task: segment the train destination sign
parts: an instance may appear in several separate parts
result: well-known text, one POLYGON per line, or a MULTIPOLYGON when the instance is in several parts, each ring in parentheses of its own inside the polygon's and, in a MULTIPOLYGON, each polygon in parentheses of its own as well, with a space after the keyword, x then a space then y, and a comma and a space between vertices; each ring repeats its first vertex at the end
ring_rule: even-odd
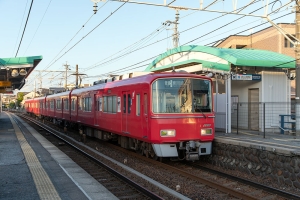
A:
POLYGON ((261 75, 259 74, 234 74, 236 75, 232 75, 232 80, 240 80, 244 81, 242 80, 246 81, 244 80, 257 81, 261 81, 261 75))

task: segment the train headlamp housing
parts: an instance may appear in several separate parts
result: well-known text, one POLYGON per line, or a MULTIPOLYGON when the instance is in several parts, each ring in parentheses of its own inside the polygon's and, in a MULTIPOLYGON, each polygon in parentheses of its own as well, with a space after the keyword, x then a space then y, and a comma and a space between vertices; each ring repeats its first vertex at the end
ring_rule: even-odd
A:
POLYGON ((202 129, 200 130, 201 136, 210 135, 212 135, 213 132, 211 128, 207 128, 209 129, 202 129))
POLYGON ((174 130, 160 130, 160 136, 163 137, 175 137, 176 135, 176 131, 174 130))

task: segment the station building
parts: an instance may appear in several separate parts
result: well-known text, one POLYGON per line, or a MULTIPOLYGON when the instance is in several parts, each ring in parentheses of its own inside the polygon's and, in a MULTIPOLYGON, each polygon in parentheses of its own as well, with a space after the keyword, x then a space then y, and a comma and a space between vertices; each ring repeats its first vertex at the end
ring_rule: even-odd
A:
POLYGON ((27 57, 3 58, 0 58, 0 112, 1 112, 3 104, 3 102, 2 98, 3 94, 13 94, 13 90, 17 89, 21 90, 20 89, 24 86, 26 79, 39 63, 42 59, 42 56, 29 56, 27 57))
POLYGON ((273 131, 275 130, 280 131, 280 115, 291 115, 291 108, 290 103, 291 89, 290 79, 287 78, 288 71, 295 68, 295 59, 289 56, 270 51, 254 49, 243 49, 221 48, 192 45, 188 45, 172 49, 160 55, 149 65, 145 71, 153 72, 164 71, 183 70, 187 72, 205 75, 213 74, 214 79, 215 107, 216 119, 215 123, 216 129, 223 129, 229 134, 235 123, 237 127, 245 129, 257 131, 273 131), (261 102, 273 102, 265 107, 259 104, 261 102), (285 106, 280 105, 274 109, 274 103, 280 103, 285 102, 285 106))

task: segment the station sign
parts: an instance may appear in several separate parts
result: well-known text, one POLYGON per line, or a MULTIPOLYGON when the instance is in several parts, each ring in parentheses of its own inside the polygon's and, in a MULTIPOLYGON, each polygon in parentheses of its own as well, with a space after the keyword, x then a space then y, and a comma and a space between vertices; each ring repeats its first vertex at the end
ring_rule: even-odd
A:
POLYGON ((0 81, 0 87, 11 87, 11 82, 9 81, 0 81))
POLYGON ((233 80, 246 81, 244 80, 253 81, 261 81, 261 75, 259 74, 234 74, 236 75, 232 75, 231 79, 233 80))

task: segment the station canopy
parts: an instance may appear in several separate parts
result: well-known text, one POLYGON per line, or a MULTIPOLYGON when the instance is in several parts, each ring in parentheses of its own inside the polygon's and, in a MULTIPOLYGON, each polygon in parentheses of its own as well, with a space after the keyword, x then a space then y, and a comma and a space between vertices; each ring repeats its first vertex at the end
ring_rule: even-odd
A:
POLYGON ((15 89, 20 89, 24 86, 25 82, 25 80, 34 69, 39 63, 42 59, 42 56, 28 56, 30 57, 26 57, 4 58, 0 58, 0 93, 11 93, 15 89))
POLYGON ((216 72, 230 72, 231 68, 235 66, 252 67, 278 68, 285 69, 295 69, 295 59, 292 57, 274 52, 270 51, 254 49, 242 49, 220 48, 210 47, 206 46, 188 45, 190 46, 182 46, 167 51, 159 56, 152 62, 149 65, 145 70, 149 72, 170 71, 174 69, 179 69, 184 70, 188 72, 211 71, 216 72))

